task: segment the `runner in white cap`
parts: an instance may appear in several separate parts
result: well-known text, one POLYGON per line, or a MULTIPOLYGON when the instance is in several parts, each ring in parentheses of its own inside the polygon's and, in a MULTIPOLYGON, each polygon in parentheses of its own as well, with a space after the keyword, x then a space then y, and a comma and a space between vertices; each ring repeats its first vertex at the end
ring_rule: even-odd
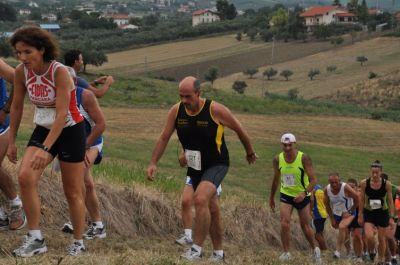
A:
POLYGON ((302 152, 297 150, 296 145, 296 139, 294 135, 290 133, 286 133, 281 137, 281 141, 283 152, 275 156, 273 160, 274 176, 271 188, 270 199, 270 206, 273 211, 275 210, 275 202, 274 198, 280 181, 281 181, 280 193, 281 239, 284 252, 279 258, 283 262, 290 261, 292 257, 289 251, 290 233, 290 221, 293 208, 297 210, 302 230, 313 251, 313 259, 316 263, 321 261, 320 249, 314 244, 314 233, 311 224, 310 195, 314 188, 317 182, 310 157, 302 152))

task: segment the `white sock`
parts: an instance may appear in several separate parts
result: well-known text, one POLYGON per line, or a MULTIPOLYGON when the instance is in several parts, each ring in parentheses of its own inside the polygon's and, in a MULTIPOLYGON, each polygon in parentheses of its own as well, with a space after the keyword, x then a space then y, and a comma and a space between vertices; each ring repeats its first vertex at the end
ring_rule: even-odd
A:
POLYGON ((1 220, 5 220, 7 218, 7 214, 5 212, 3 207, 0 207, 0 218, 1 220))
POLYGON ((78 239, 74 239, 74 244, 76 242, 80 244, 82 247, 83 245, 83 239, 77 240, 78 239))
POLYGON ((397 256, 395 255, 390 258, 392 259, 397 259, 397 256))
POLYGON ((214 250, 214 253, 219 256, 223 257, 224 253, 224 251, 222 250, 214 250))
POLYGON ((16 207, 20 207, 22 206, 22 202, 18 195, 17 195, 15 199, 9 200, 9 204, 11 208, 16 207))
POLYGON ((193 244, 191 248, 192 248, 201 254, 202 248, 202 247, 195 244, 193 244))
POLYGON ((29 230, 29 235, 30 235, 34 238, 39 239, 37 240, 42 240, 43 238, 41 232, 41 230, 29 230))
POLYGON ((104 226, 102 221, 98 221, 91 223, 96 227, 101 228, 105 227, 104 226))
POLYGON ((184 229, 184 232, 185 236, 191 239, 192 239, 192 229, 184 229))

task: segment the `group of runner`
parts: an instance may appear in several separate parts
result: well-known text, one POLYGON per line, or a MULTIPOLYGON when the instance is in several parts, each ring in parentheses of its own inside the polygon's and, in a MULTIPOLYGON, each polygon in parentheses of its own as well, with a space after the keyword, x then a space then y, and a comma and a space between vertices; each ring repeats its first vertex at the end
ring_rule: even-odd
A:
MULTIPOLYGON (((331 173, 328 177, 328 184, 324 189, 317 184, 310 158, 305 154, 297 150, 295 136, 289 133, 282 136, 281 142, 283 151, 274 158, 273 164, 275 172, 270 195, 270 208, 275 211, 274 199, 280 180, 280 202, 281 234, 283 253, 278 259, 283 262, 287 262, 293 259, 289 251, 290 220, 293 209, 297 209, 301 228, 313 252, 312 257, 314 262, 321 263, 321 251, 327 250, 327 245, 324 236, 325 219, 329 219, 332 227, 338 231, 335 249, 332 256, 336 259, 343 257, 342 252, 345 247, 346 256, 356 263, 362 263, 367 260, 379 264, 398 264, 396 247, 397 211, 394 205, 399 189, 388 180, 388 176, 382 172, 383 168, 382 164, 378 159, 370 165, 370 175, 361 181, 358 186, 357 180, 350 178, 347 183, 342 181, 338 173, 331 173)), ((400 206, 400 200, 397 204, 400 206)))
MULTIPOLYGON (((70 221, 63 226, 62 231, 73 233, 73 241, 68 250, 69 255, 79 255, 87 251, 82 239, 106 238, 106 230, 101 218, 99 202, 90 168, 101 161, 105 120, 96 98, 105 95, 114 81, 111 76, 106 76, 89 83, 77 75, 83 64, 82 54, 78 49, 64 53, 65 65, 55 61, 59 54, 58 44, 50 33, 37 27, 25 27, 17 30, 10 40, 21 63, 14 69, 0 60, 0 163, 6 154, 12 163, 17 163, 16 138, 22 116, 26 92, 35 107, 34 122, 36 126, 28 143, 17 174, 21 200, 17 194, 12 177, 0 166, 0 188, 9 200, 10 208, 9 216, 0 207, 0 228, 21 229, 27 223, 28 231, 21 246, 12 251, 16 256, 27 257, 46 252, 47 247, 40 229, 40 205, 38 182, 45 168, 54 160, 53 169, 61 171, 63 186, 70 212, 70 221), (11 95, 7 98, 3 79, 14 85, 11 95), (85 207, 90 215, 90 226, 85 233, 85 207)), ((274 175, 269 202, 271 209, 275 210, 275 195, 280 184, 280 200, 281 234, 283 252, 279 259, 284 262, 291 260, 290 247, 290 223, 293 209, 297 209, 301 228, 312 250, 312 259, 316 262, 321 262, 321 250, 328 249, 323 235, 325 219, 329 217, 332 227, 339 230, 334 257, 340 258, 344 245, 350 253, 349 237, 352 233, 355 261, 362 262, 362 253, 368 252, 373 261, 377 250, 377 262, 397 264, 395 239, 395 211, 393 197, 398 192, 382 172, 382 165, 378 160, 371 163, 371 175, 358 185, 354 178, 345 183, 341 181, 338 173, 329 174, 328 186, 322 190, 317 181, 310 157, 297 149, 295 136, 289 132, 281 136, 282 152, 273 158, 274 175), (375 234, 378 234, 378 248, 375 244, 375 234)), ((221 184, 229 169, 229 155, 224 136, 225 127, 234 131, 243 145, 247 162, 251 164, 256 163, 257 157, 246 130, 227 107, 217 102, 201 97, 200 81, 189 75, 178 84, 180 101, 169 110, 163 130, 155 145, 147 171, 148 180, 154 181, 158 162, 162 156, 172 135, 176 131, 183 150, 178 158, 180 165, 187 167, 187 177, 182 200, 182 221, 185 232, 175 242, 191 247, 180 256, 190 261, 202 260, 204 243, 208 234, 211 238, 213 249, 209 262, 224 262, 223 231, 220 215, 219 195, 221 191, 221 184), (195 210, 194 224, 195 229, 192 237, 192 219, 191 208, 194 204, 195 210)))

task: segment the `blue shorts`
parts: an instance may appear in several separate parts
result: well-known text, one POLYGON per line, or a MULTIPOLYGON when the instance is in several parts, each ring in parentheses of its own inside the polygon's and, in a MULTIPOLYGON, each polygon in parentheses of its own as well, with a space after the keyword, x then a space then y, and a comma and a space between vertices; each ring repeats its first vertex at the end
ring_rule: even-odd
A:
POLYGON ((0 124, 0 136, 4 134, 4 133, 8 131, 10 123, 10 117, 7 113, 6 118, 3 124, 0 124))
POLYGON ((94 148, 98 149, 98 154, 93 164, 96 165, 100 164, 101 160, 102 162, 103 154, 103 141, 100 142, 100 143, 92 145, 90 148, 94 148))
MULTIPOLYGON (((340 216, 333 214, 335 215, 333 215, 336 222, 339 223, 341 222, 342 218, 342 216, 340 216)), ((355 217, 357 216, 357 212, 355 210, 351 215, 355 217)))

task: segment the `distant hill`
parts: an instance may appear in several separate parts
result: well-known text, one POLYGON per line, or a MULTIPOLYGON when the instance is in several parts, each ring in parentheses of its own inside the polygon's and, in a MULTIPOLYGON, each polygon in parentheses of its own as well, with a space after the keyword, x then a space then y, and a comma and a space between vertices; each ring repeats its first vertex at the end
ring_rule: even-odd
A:
MULTIPOLYGON (((281 4, 290 6, 297 5, 307 6, 320 5, 327 5, 333 2, 329 0, 230 0, 240 9, 246 9, 248 8, 257 9, 264 6, 272 6, 276 4, 281 4)), ((392 0, 381 0, 377 2, 379 8, 388 9, 392 8, 392 0)), ((368 7, 376 7, 377 1, 375 0, 367 0, 368 7)), ((395 8, 396 10, 400 9, 400 3, 397 1, 395 1, 395 8)), ((345 0, 341 0, 342 5, 346 5, 349 1, 345 0)))

